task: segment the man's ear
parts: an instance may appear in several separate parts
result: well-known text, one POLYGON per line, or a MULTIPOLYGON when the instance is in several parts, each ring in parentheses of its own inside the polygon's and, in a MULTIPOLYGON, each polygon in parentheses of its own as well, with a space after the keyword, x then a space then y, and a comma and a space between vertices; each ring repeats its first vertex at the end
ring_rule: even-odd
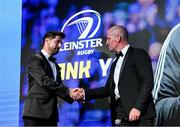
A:
POLYGON ((121 36, 116 36, 116 40, 119 42, 121 42, 121 38, 122 40, 121 36))
POLYGON ((49 41, 49 39, 47 37, 45 40, 45 43, 48 43, 49 41))
POLYGON ((45 41, 46 42, 50 39, 46 38, 45 41))

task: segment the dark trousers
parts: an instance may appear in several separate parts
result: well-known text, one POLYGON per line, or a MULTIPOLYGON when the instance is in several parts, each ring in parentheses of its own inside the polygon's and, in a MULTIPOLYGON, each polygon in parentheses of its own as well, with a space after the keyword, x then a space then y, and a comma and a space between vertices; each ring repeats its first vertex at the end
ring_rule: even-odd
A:
POLYGON ((23 117, 24 125, 25 127, 38 126, 57 126, 57 120, 55 119, 51 119, 53 118, 49 119, 44 119, 29 117, 23 117))
POLYGON ((129 121, 126 119, 121 119, 119 123, 120 124, 114 125, 117 126, 151 126, 151 127, 155 124, 154 123, 153 119, 142 120, 134 121, 129 121))
POLYGON ((115 126, 153 126, 154 124, 154 118, 146 119, 141 119, 137 121, 129 121, 128 118, 129 115, 125 113, 124 109, 121 102, 120 98, 116 100, 114 100, 114 109, 113 107, 114 113, 113 111, 114 115, 113 114, 114 118, 112 125, 115 126))
POLYGON ((127 118, 127 116, 122 105, 120 98, 116 100, 116 99, 113 100, 113 104, 111 108, 112 114, 112 125, 115 126, 120 124, 122 120, 128 119, 127 118))

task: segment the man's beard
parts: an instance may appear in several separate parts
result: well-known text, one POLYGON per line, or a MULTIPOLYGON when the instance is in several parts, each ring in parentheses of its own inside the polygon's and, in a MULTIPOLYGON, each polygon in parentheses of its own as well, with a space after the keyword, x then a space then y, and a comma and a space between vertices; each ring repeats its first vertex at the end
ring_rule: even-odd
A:
POLYGON ((57 49, 54 49, 53 55, 59 54, 58 53, 60 48, 55 48, 57 49))

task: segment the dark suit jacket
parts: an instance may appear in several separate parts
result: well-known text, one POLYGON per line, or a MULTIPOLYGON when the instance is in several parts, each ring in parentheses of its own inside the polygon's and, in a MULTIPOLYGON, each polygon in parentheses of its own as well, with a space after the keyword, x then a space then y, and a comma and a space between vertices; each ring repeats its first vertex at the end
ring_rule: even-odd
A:
POLYGON ((23 117, 26 116, 47 119, 51 117, 56 118, 58 121, 57 101, 57 96, 58 96, 64 99, 70 103, 73 101, 68 95, 68 88, 62 84, 62 82, 60 76, 60 69, 56 62, 57 76, 57 80, 56 82, 53 78, 53 73, 51 68, 50 65, 45 57, 42 53, 38 53, 40 54, 35 54, 30 58, 28 67, 27 68, 28 78, 29 82, 29 86, 27 98, 26 98, 23 111, 23 117))
MULTIPOLYGON (((126 114, 127 119, 132 108, 135 108, 141 111, 141 119, 146 119, 155 117, 155 109, 152 96, 151 93, 153 86, 153 74, 152 70, 151 61, 148 55, 144 50, 131 47, 130 46, 125 56, 124 60, 122 64, 121 71, 119 77, 119 82, 118 86, 120 94, 120 98, 126 114)), ((114 96, 113 75, 113 69, 114 64, 112 64, 107 82, 105 86, 100 88, 88 90, 85 90, 85 95, 86 100, 89 100, 95 98, 99 98, 106 97, 110 96, 111 100, 111 113, 112 121, 114 121, 114 114, 112 111, 114 102, 115 94, 114 96)))

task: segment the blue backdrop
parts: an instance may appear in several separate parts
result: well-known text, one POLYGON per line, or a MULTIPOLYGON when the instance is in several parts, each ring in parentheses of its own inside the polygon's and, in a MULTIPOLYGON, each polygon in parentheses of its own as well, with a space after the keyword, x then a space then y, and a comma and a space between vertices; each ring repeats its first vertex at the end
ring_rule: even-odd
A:
POLYGON ((0 126, 18 126, 19 124, 19 100, 20 92, 19 94, 20 88, 20 66, 21 46, 21 11, 22 7, 21 0, 0 0, 0 126))
MULTIPOLYGON (((151 57, 153 69, 155 71, 158 58, 161 47, 170 29, 180 21, 180 11, 177 11, 180 4, 179 0, 165 0, 161 1, 149 0, 123 0, 119 1, 115 0, 102 0, 62 0, 0 0, 0 44, 1 48, 0 53, 0 126, 14 125, 13 126, 23 125, 21 117, 24 100, 27 94, 28 85, 25 70, 28 57, 33 53, 40 51, 42 44, 42 38, 45 32, 52 30, 59 30, 64 31, 67 36, 64 42, 64 44, 59 54, 56 56, 59 64, 63 71, 62 76, 64 84, 70 87, 97 88, 104 85, 106 81, 109 67, 115 55, 109 52, 105 44, 106 30, 113 25, 122 25, 126 27, 130 34, 130 42, 133 46, 145 49, 151 57), (84 32, 90 21, 93 24, 86 34, 84 32), (92 10, 87 13, 79 13, 87 10, 92 10), (99 20, 101 25, 98 27, 99 20), (96 31, 95 35, 92 31, 96 31), (75 46, 78 42, 79 46, 75 46)), ((59 126, 64 126, 73 125, 80 126, 85 125, 92 126, 96 125, 101 126, 106 126, 111 125, 110 122, 109 101, 107 97, 103 99, 93 100, 85 104, 80 104, 76 102, 70 105, 60 99, 59 100, 59 107, 60 121, 59 126)))

